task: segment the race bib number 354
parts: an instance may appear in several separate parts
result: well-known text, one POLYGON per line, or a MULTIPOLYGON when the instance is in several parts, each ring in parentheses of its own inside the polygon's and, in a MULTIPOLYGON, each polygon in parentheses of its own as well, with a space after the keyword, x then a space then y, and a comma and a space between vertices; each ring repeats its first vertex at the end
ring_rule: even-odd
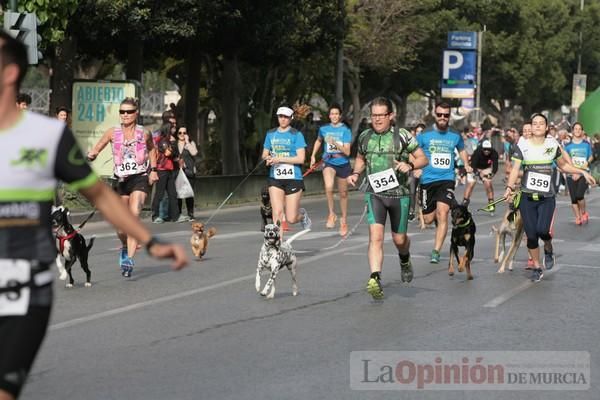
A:
POLYGON ((294 165, 290 164, 277 164, 276 166, 275 164, 274 174, 274 178, 277 179, 295 179, 295 170, 294 165))
POLYGON ((30 288, 28 287, 17 289, 20 285, 29 283, 31 276, 31 264, 25 260, 2 259, 0 262, 0 316, 14 316, 25 315, 28 310, 30 298, 30 288), (15 288, 15 291, 5 291, 11 288, 15 288))
POLYGON ((432 153, 431 156, 431 165, 433 168, 442 169, 450 169, 451 161, 451 155, 447 153, 432 153))
POLYGON ((391 189, 399 186, 394 170, 391 168, 377 173, 375 173, 368 175, 368 179, 373 190, 377 193, 391 189))

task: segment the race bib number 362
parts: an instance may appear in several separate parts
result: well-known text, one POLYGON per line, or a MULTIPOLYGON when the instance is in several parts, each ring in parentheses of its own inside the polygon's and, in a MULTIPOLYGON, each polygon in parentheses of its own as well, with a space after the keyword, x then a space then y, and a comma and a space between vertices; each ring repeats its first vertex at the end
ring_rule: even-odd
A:
POLYGON ((442 169, 450 169, 451 161, 451 155, 447 153, 432 153, 431 156, 431 165, 433 168, 442 169))
POLYGON ((394 171, 391 167, 389 169, 376 173, 368 175, 368 179, 373 190, 377 193, 397 187, 399 184, 394 171))
POLYGON ((295 172, 294 165, 290 164, 278 164, 275 166, 274 173, 274 178, 277 179, 295 179, 295 172))
POLYGON ((14 316, 25 315, 28 310, 30 298, 30 287, 24 287, 17 289, 21 284, 26 284, 30 281, 31 275, 31 264, 25 260, 2 259, 0 262, 0 316, 14 316), (14 287, 15 291, 5 291, 14 287))

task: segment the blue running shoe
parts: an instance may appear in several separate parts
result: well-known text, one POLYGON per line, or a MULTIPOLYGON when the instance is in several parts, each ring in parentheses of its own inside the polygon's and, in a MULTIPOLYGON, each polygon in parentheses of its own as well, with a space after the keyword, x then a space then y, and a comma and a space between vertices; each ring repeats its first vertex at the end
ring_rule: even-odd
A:
POLYGON ((543 270, 540 268, 534 268, 533 271, 531 281, 534 282, 539 282, 542 280, 543 276, 543 270))
POLYGON ((543 264, 546 270, 550 270, 554 267, 555 263, 555 257, 553 253, 552 252, 548 253, 546 252, 544 255, 543 264))
POLYGON ((131 258, 127 257, 123 262, 121 266, 121 272, 123 277, 130 278, 132 274, 134 265, 134 260, 131 258))
POLYGON ((121 267, 124 261, 125 260, 126 260, 128 256, 127 249, 126 247, 122 247, 120 250, 119 263, 119 267, 121 267))

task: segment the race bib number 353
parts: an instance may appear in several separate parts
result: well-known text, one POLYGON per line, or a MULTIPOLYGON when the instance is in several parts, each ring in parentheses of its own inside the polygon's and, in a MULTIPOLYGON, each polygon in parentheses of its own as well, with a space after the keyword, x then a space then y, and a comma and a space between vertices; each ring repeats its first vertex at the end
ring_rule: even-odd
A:
POLYGON ((391 189, 399 186, 396 175, 393 169, 389 167, 389 169, 376 173, 368 175, 368 179, 373 190, 377 193, 391 189))
POLYGON ((431 156, 431 165, 433 168, 442 169, 450 169, 451 161, 451 155, 447 153, 432 153, 431 156))
POLYGON ((29 283, 31 276, 31 264, 25 260, 2 259, 0 262, 0 317, 5 316, 14 316, 25 315, 28 310, 30 298, 30 287, 24 287, 19 290, 17 289, 20 285, 29 283), (15 288, 15 291, 5 291, 11 288, 15 288))
POLYGON ((290 164, 277 164, 276 166, 275 164, 274 174, 274 178, 277 179, 295 179, 295 170, 294 165, 290 164))

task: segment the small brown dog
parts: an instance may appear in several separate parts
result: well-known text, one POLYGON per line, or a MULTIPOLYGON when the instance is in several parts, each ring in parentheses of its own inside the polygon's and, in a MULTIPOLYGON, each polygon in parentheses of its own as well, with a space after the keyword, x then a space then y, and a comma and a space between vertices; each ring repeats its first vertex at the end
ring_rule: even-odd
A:
POLYGON ((212 237, 216 234, 216 228, 213 227, 209 228, 207 232, 205 232, 205 227, 203 223, 199 222, 194 222, 191 224, 192 228, 192 235, 190 241, 192 248, 192 252, 200 261, 206 252, 208 245, 208 239, 212 237))

